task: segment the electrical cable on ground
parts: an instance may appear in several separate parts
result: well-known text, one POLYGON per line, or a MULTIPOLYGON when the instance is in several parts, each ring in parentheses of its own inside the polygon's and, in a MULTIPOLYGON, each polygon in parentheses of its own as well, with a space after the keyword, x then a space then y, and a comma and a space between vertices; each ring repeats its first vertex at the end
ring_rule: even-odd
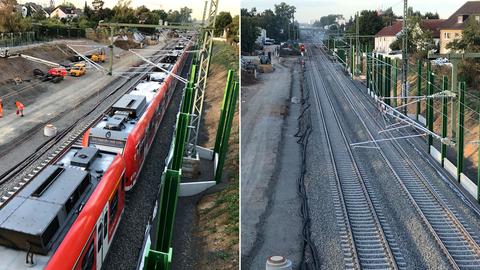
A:
MULTIPOLYGON (((315 269, 314 270, 320 269, 319 264, 318 252, 314 243, 311 237, 311 222, 309 210, 308 199, 305 184, 305 175, 307 171, 307 147, 312 130, 310 109, 309 96, 309 90, 303 92, 302 107, 302 112, 298 118, 299 124, 297 133, 294 136, 298 138, 297 143, 301 145, 301 151, 302 161, 300 175, 297 182, 298 188, 298 193, 302 201, 300 210, 302 219, 302 232, 303 240, 302 259, 300 265, 300 269, 305 270, 315 269), (306 257, 307 251, 310 256, 306 257)), ((304 91, 305 88, 301 87, 304 91)))

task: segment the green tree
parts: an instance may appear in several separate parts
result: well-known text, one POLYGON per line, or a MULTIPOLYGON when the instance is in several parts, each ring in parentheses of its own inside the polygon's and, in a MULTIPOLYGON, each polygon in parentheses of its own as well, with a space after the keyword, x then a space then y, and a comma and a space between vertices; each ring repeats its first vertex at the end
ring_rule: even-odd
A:
POLYGON ((31 22, 29 19, 23 18, 21 14, 17 12, 16 8, 18 4, 16 0, 0 0, 0 6, 3 6, 0 10, 0 32, 20 32, 28 30, 31 28, 31 22))
MULTIPOLYGON (((433 38, 432 31, 428 30, 421 29, 422 14, 416 16, 410 17, 407 23, 407 30, 408 34, 407 41, 407 49, 408 53, 413 54, 417 54, 418 57, 422 58, 426 57, 429 51, 435 48, 435 44, 433 38)), ((403 32, 398 37, 389 47, 393 50, 401 50, 402 48, 403 32)))
POLYGON ((233 17, 232 22, 227 26, 228 30, 227 33, 227 37, 228 39, 232 39, 233 41, 238 43, 239 41, 239 15, 235 15, 237 16, 233 17))
POLYGON ((332 14, 330 14, 326 16, 322 16, 318 22, 317 20, 314 24, 314 26, 318 27, 322 27, 333 24, 336 22, 336 18, 341 15, 332 14))
POLYGON ((247 16, 242 16, 241 19, 241 50, 245 52, 253 52, 255 48, 255 42, 258 37, 260 33, 258 27, 257 20, 255 17, 247 16))
POLYGON ((214 33, 215 36, 219 36, 223 35, 223 33, 224 29, 232 23, 232 17, 230 13, 231 12, 226 12, 222 11, 217 15, 216 20, 215 28, 214 33))
POLYGON ((170 10, 169 9, 166 20, 170 23, 177 23, 181 22, 181 16, 179 11, 175 10, 174 11, 170 10))
POLYGON ((131 0, 119 0, 117 4, 113 9, 112 12, 113 10, 114 15, 112 19, 114 22, 131 23, 138 23, 138 19, 135 15, 135 14, 134 10, 130 7, 131 5, 131 0))
POLYGON ((189 8, 185 6, 180 9, 180 18, 182 23, 186 22, 190 22, 191 21, 191 17, 192 9, 189 8))
MULTIPOLYGON (((480 23, 472 16, 468 19, 467 24, 462 33, 461 38, 455 40, 447 44, 446 48, 454 51, 463 52, 476 53, 480 52, 480 23)), ((472 85, 476 86, 480 85, 480 59, 465 59, 461 64, 459 68, 460 74, 460 78, 466 81, 468 85, 472 85)))
POLYGON ((425 19, 439 19, 439 15, 436 11, 435 13, 430 12, 426 12, 424 16, 425 19))
POLYGON ((164 21, 167 20, 168 15, 167 12, 166 12, 163 10, 154 10, 151 12, 157 15, 159 19, 164 21))

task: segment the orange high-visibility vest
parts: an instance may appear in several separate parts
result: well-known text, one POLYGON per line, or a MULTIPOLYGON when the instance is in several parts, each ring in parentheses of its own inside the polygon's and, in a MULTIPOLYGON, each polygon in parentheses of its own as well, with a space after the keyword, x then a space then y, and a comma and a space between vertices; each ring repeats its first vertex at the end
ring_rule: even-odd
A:
POLYGON ((0 99, 0 117, 3 117, 3 103, 0 99))
POLYGON ((18 110, 23 110, 24 108, 24 106, 21 102, 17 101, 16 100, 15 104, 18 110))

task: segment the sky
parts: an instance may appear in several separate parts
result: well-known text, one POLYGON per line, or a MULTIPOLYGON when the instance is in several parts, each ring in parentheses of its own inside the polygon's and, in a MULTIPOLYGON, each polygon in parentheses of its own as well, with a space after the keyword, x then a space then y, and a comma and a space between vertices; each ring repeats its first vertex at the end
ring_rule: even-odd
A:
MULTIPOLYGON (((295 6, 297 11, 295 17, 300 23, 307 23, 329 14, 343 14, 347 20, 357 12, 366 9, 370 10, 385 9, 392 7, 395 14, 399 15, 403 14, 403 0, 354 0, 279 0, 275 1, 269 0, 241 0, 241 7, 249 9, 256 6, 258 12, 267 9, 274 9, 274 5, 282 2, 295 6)), ((428 11, 433 12, 438 12, 441 18, 446 19, 466 2, 462 0, 408 0, 408 5, 423 13, 428 11)))
MULTIPOLYGON (((192 17, 197 19, 201 19, 203 15, 205 0, 136 0, 132 0, 132 6, 137 7, 143 5, 147 6, 150 9, 163 9, 167 11, 171 9, 174 10, 180 9, 182 7, 186 6, 193 9, 192 17)), ((219 0, 219 7, 218 11, 226 11, 230 12, 233 16, 239 14, 240 7, 239 0, 219 0)), ((51 2, 48 0, 21 0, 20 3, 30 2, 34 2, 43 5, 47 5, 51 2)), ((84 7, 85 0, 65 0, 67 2, 71 2, 76 6, 82 8, 84 7)), ((105 0, 105 7, 111 7, 115 6, 118 1, 116 0, 105 0)), ((56 5, 62 4, 64 0, 54 0, 56 5)), ((92 0, 87 0, 87 2, 91 7, 92 0)))

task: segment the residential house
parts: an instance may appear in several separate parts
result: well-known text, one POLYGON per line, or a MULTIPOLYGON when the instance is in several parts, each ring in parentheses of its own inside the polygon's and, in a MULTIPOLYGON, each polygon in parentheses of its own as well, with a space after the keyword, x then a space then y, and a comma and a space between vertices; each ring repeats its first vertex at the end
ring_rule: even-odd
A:
MULTIPOLYGON (((396 20, 392 25, 385 27, 378 32, 375 36, 375 51, 381 53, 391 53, 390 45, 401 35, 403 24, 403 20, 396 20)), ((438 46, 440 39, 440 28, 444 21, 445 20, 439 19, 425 19, 420 22, 420 24, 415 27, 413 31, 419 34, 423 31, 430 31, 432 35, 435 45, 438 46)))
POLYGON ((60 7, 55 8, 50 14, 50 18, 68 19, 67 20, 80 16, 79 15, 79 10, 74 8, 64 7, 58 6, 60 7))
POLYGON ((402 29, 402 21, 395 21, 392 25, 382 28, 375 36, 375 52, 384 53, 389 53, 393 50, 390 49, 390 45, 394 42, 401 33, 402 29))
POLYGON ((45 15, 45 17, 49 17, 49 13, 40 5, 32 2, 29 2, 22 5, 19 5, 17 8, 21 13, 23 17, 30 17, 37 13, 40 13, 45 15))
POLYGON ((450 50, 446 48, 447 44, 448 44, 454 40, 461 38, 463 30, 467 24, 468 19, 472 18, 480 22, 480 1, 468 1, 454 13, 441 25, 440 34, 440 53, 448 53, 450 50))

